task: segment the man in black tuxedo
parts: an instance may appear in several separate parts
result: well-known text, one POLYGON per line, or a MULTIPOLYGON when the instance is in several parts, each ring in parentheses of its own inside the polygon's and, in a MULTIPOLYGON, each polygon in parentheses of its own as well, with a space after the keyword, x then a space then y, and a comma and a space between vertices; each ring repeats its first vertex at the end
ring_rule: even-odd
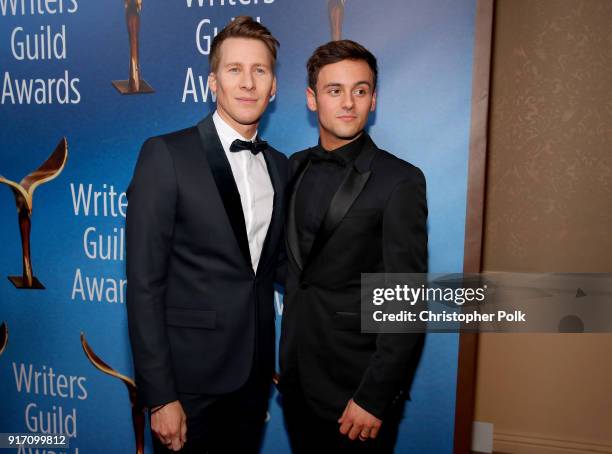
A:
POLYGON ((309 86, 307 90, 307 106, 318 115, 320 138, 318 146, 293 154, 289 163, 290 178, 286 230, 289 263, 280 348, 281 372, 280 382, 285 418, 293 449, 295 453, 330 452, 359 452, 382 453, 393 452, 404 404, 422 352, 424 334, 368 334, 360 332, 360 273, 425 273, 427 269, 427 214, 425 178, 418 168, 378 148, 364 130, 369 115, 376 107, 377 62, 367 49, 352 41, 344 40, 329 43, 318 48, 308 61, 309 86))
POLYGON ((177 451, 199 453, 257 452, 261 441, 274 365, 274 324, 273 285, 279 269, 280 252, 284 249, 282 236, 284 195, 287 171, 287 158, 256 137, 259 121, 276 89, 274 70, 278 42, 265 27, 245 16, 237 18, 216 36, 211 46, 209 83, 217 99, 216 112, 194 127, 149 139, 143 145, 128 192, 129 204, 127 228, 128 321, 140 402, 150 409, 155 452, 177 451))

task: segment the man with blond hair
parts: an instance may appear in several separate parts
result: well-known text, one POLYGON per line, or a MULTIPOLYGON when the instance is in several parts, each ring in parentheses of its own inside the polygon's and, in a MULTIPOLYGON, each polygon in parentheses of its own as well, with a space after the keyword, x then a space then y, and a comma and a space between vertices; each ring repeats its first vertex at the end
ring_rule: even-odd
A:
POLYGON ((247 16, 239 16, 213 39, 209 57, 210 69, 209 84, 216 97, 216 111, 194 127, 148 139, 142 148, 128 192, 129 202, 127 226, 128 321, 140 401, 150 410, 155 452, 178 451, 192 453, 253 453, 259 450, 267 408, 275 351, 273 284, 277 278, 281 245, 283 194, 286 178, 286 158, 258 137, 259 121, 276 89, 274 70, 278 43, 267 28, 247 16))

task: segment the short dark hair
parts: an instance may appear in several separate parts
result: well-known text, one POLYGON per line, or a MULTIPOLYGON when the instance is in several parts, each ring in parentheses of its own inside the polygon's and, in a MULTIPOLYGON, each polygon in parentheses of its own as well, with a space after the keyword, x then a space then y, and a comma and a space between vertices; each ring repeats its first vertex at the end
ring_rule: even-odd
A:
POLYGON ((322 67, 345 60, 361 60, 365 61, 373 72, 374 88, 376 87, 378 75, 377 62, 376 57, 367 49, 358 43, 351 40, 339 40, 329 42, 317 48, 307 62, 308 80, 309 87, 316 92, 316 86, 319 73, 322 67))
POLYGON ((238 16, 232 21, 216 35, 212 42, 209 57, 209 63, 210 71, 213 72, 217 70, 220 60, 220 46, 227 38, 242 38, 255 39, 264 43, 270 52, 272 59, 272 67, 274 68, 277 56, 277 49, 280 45, 279 41, 275 38, 267 28, 249 16, 238 16))

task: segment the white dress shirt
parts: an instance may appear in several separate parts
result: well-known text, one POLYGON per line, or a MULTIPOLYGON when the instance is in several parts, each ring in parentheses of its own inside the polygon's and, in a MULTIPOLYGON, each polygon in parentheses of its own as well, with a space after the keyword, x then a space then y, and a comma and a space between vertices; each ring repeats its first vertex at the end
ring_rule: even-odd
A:
POLYGON ((274 191, 269 175, 266 162, 263 153, 253 154, 248 150, 243 150, 239 152, 230 152, 230 146, 235 139, 254 141, 257 132, 251 139, 247 139, 237 132, 221 118, 217 111, 213 115, 213 122, 228 160, 230 164, 233 176, 239 192, 245 221, 253 270, 256 272, 271 219, 273 209, 274 191))

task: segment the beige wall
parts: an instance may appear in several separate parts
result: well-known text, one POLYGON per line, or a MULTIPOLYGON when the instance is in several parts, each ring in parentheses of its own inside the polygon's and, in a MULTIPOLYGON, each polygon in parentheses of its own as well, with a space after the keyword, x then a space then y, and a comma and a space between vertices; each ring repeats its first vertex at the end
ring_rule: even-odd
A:
MULTIPOLYGON (((495 15, 483 263, 484 270, 540 272, 612 272, 612 0, 497 0, 495 15)), ((495 451, 521 453, 547 453, 612 452, 612 335, 549 335, 481 335, 479 343, 476 408, 476 420, 494 423, 495 451)))

